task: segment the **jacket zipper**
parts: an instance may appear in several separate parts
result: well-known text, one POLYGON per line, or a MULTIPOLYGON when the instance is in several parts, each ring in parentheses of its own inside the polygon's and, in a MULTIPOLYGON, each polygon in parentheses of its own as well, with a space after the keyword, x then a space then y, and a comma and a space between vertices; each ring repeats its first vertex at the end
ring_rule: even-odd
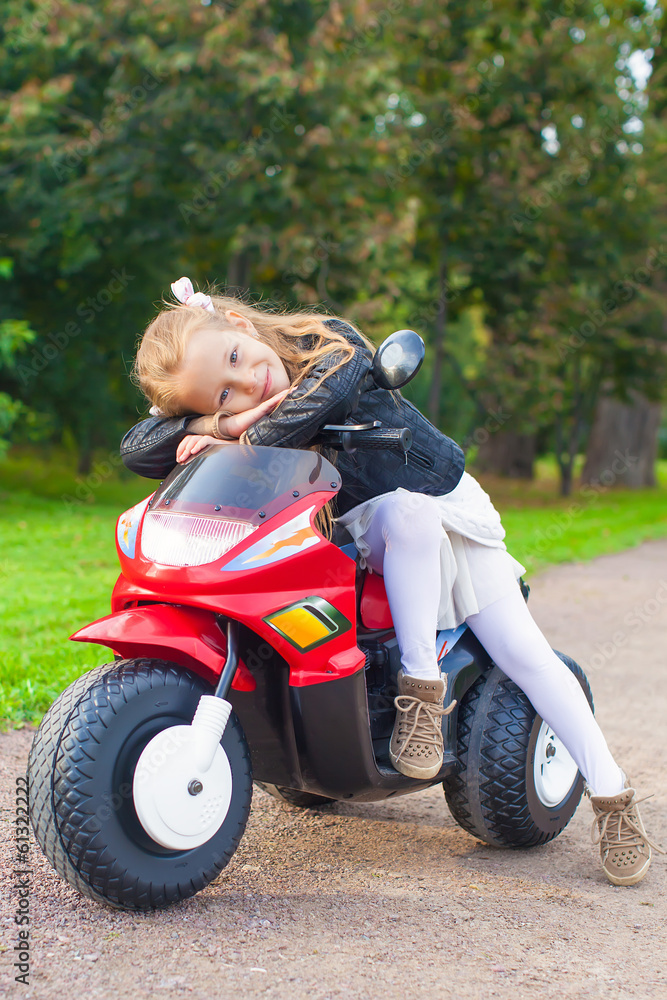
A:
POLYGON ((431 470, 434 468, 434 463, 433 458, 413 449, 412 447, 408 453, 409 459, 411 456, 415 464, 431 470))

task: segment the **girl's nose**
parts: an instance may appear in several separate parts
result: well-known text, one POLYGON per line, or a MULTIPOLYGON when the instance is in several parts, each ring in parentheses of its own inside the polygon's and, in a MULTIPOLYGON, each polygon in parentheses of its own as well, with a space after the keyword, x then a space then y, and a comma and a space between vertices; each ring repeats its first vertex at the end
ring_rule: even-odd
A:
POLYGON ((256 388, 257 384, 256 376, 253 371, 248 370, 240 376, 241 385, 247 392, 254 392, 256 388))

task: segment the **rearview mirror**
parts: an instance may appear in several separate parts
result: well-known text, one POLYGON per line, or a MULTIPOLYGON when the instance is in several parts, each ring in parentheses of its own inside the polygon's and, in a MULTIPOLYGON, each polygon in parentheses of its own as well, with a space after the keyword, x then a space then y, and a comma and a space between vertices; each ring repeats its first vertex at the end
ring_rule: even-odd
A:
POLYGON ((399 388, 408 383, 417 373, 425 357, 425 344, 421 337, 414 331, 405 329, 394 332, 381 343, 374 356, 371 373, 376 384, 382 388, 389 389, 399 388))

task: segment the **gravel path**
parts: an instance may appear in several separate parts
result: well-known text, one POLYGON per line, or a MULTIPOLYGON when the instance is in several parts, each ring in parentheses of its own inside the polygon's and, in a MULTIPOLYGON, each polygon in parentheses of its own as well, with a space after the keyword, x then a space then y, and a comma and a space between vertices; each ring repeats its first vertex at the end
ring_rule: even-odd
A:
MULTIPOLYGON (((454 825, 439 787, 383 804, 338 804, 316 812, 284 806, 256 790, 249 827, 238 851, 218 881, 194 898, 168 910, 141 916, 115 911, 82 898, 51 870, 35 844, 32 851, 30 986, 14 983, 16 890, 12 888, 10 837, 15 779, 24 773, 33 728, 1 734, 3 934, 0 979, 11 996, 46 998, 67 996, 133 998, 163 997, 234 998, 442 998, 666 998, 664 957, 667 898, 666 861, 658 855, 646 880, 634 888, 613 888, 599 871, 596 850, 589 843, 590 807, 585 799, 567 830, 551 845, 512 853, 484 846, 454 825)), ((667 713, 667 667, 664 654, 667 619, 667 539, 583 564, 558 566, 532 579, 531 610, 553 646, 574 656, 590 674, 599 720, 618 761, 629 772, 640 794, 657 793, 642 809, 649 835, 667 843, 667 757, 664 738, 667 713)))

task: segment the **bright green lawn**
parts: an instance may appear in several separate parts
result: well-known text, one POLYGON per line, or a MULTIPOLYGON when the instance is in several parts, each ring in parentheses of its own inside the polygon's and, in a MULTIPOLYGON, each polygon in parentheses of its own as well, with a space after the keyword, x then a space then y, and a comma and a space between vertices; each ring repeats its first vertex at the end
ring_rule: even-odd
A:
POLYGON ((18 457, 13 452, 0 468, 0 643, 3 653, 0 669, 0 719, 39 721, 46 708, 71 680, 89 668, 114 659, 108 647, 69 641, 68 636, 89 622, 110 613, 110 597, 119 569, 115 546, 115 522, 120 513, 153 491, 158 482, 137 477, 125 470, 116 470, 97 486, 94 478, 75 476, 71 458, 61 452, 57 462, 37 452, 22 451, 18 457), (74 506, 66 500, 68 496, 76 500, 76 488, 85 496, 94 484, 91 501, 74 506))
MULTIPOLYGON (((140 479, 123 469, 115 469, 98 483, 92 478, 75 476, 71 458, 63 452, 54 457, 33 449, 15 449, 0 468, 0 643, 3 653, 0 665, 0 719, 38 721, 52 700, 77 676, 96 665, 111 661, 114 655, 106 647, 69 641, 68 635, 89 622, 110 613, 110 595, 119 571, 113 533, 118 514, 155 490, 156 481, 140 479), (89 487, 90 500, 73 506, 67 499, 80 487, 89 487)), ((608 489, 587 499, 576 488, 571 498, 558 498, 553 463, 541 462, 535 484, 479 477, 503 517, 509 551, 531 571, 556 562, 589 559, 599 554, 629 548, 645 539, 667 536, 667 462, 660 463, 660 488, 638 491, 608 489), (579 504, 579 509, 568 515, 571 504, 579 504)))
MULTIPOLYGON (((667 536, 667 461, 659 461, 657 469, 658 487, 640 490, 575 486, 570 497, 559 497, 555 461, 546 459, 538 461, 536 482, 510 481, 484 476, 479 477, 501 515, 506 531, 505 541, 510 552, 532 573, 549 565, 571 561, 585 561, 602 554, 620 551, 635 546, 643 541, 667 536)), ((584 463, 581 456, 578 467, 584 463)))

